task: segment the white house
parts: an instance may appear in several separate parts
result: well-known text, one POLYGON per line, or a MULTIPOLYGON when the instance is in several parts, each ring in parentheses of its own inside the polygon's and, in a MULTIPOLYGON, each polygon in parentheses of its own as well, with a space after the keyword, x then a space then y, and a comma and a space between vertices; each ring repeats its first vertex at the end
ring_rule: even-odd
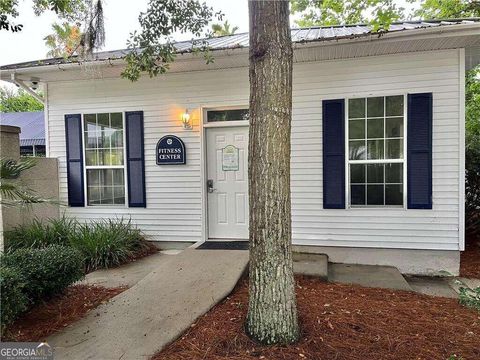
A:
MULTIPOLYGON (((437 273, 443 270, 458 275, 460 253, 464 248, 464 82, 466 68, 479 63, 480 21, 462 20, 398 23, 381 36, 371 33, 367 26, 318 27, 292 30, 294 61, 291 179, 293 243, 305 250, 328 254, 330 261, 392 265, 407 273, 437 273)), ((59 158, 60 199, 69 203, 66 214, 86 221, 110 217, 130 217, 152 240, 169 244, 225 240, 248 240, 247 144, 248 140, 248 33, 209 39, 216 61, 206 66, 202 57, 190 53, 191 42, 177 43, 178 57, 168 73, 151 79, 146 76, 133 83, 120 77, 125 51, 102 52, 86 64, 75 59, 51 59, 11 65, 1 67, 1 79, 24 85, 34 82, 44 86, 47 156, 59 158)))

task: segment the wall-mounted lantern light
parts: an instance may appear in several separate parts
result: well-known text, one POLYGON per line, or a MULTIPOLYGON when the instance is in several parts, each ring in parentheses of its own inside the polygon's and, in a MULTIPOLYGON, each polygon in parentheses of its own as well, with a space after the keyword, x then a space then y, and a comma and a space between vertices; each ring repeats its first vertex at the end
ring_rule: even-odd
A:
POLYGON ((192 129, 192 125, 190 119, 190 114, 188 113, 188 109, 185 109, 185 112, 181 114, 181 120, 183 125, 183 129, 186 130, 190 130, 192 129))

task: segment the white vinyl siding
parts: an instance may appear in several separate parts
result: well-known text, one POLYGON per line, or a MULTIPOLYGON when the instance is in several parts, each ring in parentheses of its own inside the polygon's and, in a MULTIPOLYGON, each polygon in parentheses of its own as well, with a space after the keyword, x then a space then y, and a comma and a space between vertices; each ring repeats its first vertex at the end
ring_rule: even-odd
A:
MULTIPOLYGON (((459 199, 462 168, 461 162, 460 85, 461 50, 444 50, 320 62, 295 63, 294 68, 291 174, 293 243, 311 245, 420 249, 458 250, 463 238, 459 234, 459 220, 462 214, 463 205, 459 199), (433 210, 408 210, 403 208, 324 210, 322 194, 322 100, 329 99, 395 95, 422 92, 433 92, 433 210)), ((66 213, 87 221, 95 218, 130 216, 153 241, 202 241, 203 192, 201 162, 202 144, 199 125, 202 107, 215 108, 247 105, 249 98, 248 68, 242 68, 167 74, 151 80, 146 76, 134 83, 121 79, 106 79, 54 82, 48 84, 48 130, 50 145, 50 157, 59 157, 60 194, 63 201, 67 199, 66 180, 64 114, 134 111, 143 109, 145 125, 145 161, 147 209, 125 208, 112 210, 101 208, 65 208, 66 213), (177 135, 185 141, 187 152, 187 164, 182 166, 157 166, 155 162, 155 147, 158 140, 167 133, 177 135), (190 110, 193 131, 183 131, 180 116, 185 108, 190 110)))

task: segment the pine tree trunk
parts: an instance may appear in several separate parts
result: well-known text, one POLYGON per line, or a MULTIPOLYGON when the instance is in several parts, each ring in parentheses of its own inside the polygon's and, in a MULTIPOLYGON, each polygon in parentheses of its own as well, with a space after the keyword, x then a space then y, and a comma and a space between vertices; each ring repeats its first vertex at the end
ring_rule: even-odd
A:
POLYGON ((250 23, 250 119, 249 142, 249 184, 250 224, 249 237, 250 241, 249 304, 246 327, 247 333, 254 339, 265 344, 287 344, 296 341, 299 335, 291 245, 290 155, 291 114, 292 104, 292 68, 293 56, 289 23, 289 2, 284 0, 276 1, 256 1, 249 1, 250 23))

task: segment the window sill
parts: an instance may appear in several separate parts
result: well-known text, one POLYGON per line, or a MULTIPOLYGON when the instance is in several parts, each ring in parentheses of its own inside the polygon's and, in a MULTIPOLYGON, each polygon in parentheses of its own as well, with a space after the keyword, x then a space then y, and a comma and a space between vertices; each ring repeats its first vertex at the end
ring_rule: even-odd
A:
POLYGON ((355 205, 353 206, 349 206, 348 209, 354 209, 352 210, 359 209, 379 210, 401 210, 406 209, 405 206, 401 205, 388 205, 384 206, 378 205, 355 205))
POLYGON ((117 204, 115 205, 86 205, 83 207, 88 208, 99 208, 116 209, 126 209, 129 207, 126 205, 117 204))

